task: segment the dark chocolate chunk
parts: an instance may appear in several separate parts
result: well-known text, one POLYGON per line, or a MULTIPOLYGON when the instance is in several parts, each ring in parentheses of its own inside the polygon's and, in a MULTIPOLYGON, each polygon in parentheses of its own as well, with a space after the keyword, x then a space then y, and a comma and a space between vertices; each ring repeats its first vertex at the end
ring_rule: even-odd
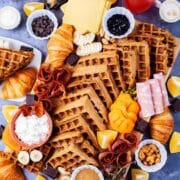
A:
POLYGON ((148 122, 144 121, 146 120, 140 119, 136 122, 135 128, 136 130, 142 133, 144 133, 146 130, 148 126, 148 122))
POLYGON ((79 59, 79 55, 78 57, 75 53, 71 53, 66 59, 66 63, 70 64, 71 66, 76 64, 79 59))
POLYGON ((34 105, 34 101, 37 100, 36 96, 32 94, 27 94, 26 97, 26 104, 31 106, 34 105))
POLYGON ((0 125, 0 138, 2 138, 2 135, 4 130, 4 126, 2 125, 0 125))
POLYGON ((178 98, 176 98, 172 100, 170 108, 173 112, 177 112, 180 111, 180 99, 178 98))
POLYGON ((43 172, 45 174, 54 179, 57 178, 58 174, 59 174, 58 170, 51 167, 50 166, 46 166, 46 167, 43 172))
POLYGON ((32 47, 22 46, 21 45, 20 50, 25 51, 33 51, 33 48, 32 47))

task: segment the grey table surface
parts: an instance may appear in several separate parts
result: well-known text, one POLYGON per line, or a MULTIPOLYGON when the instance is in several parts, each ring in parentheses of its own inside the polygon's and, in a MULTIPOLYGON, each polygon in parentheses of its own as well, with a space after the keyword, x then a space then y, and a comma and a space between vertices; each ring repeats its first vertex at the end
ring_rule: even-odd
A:
MULTIPOLYGON (((23 4, 26 2, 37 1, 39 0, 0 0, 0 8, 7 5, 13 6, 19 9, 21 13, 22 17, 22 20, 20 25, 17 29, 9 31, 1 29, 0 30, 0 36, 3 36, 23 41, 24 42, 28 43, 37 48, 43 53, 44 57, 45 58, 47 50, 47 41, 41 41, 35 40, 29 36, 28 31, 27 33, 25 25, 26 21, 26 17, 24 13, 23 12, 23 4)), ((151 173, 150 175, 150 179, 153 180, 180 180, 180 153, 172 154, 170 154, 168 149, 168 145, 167 144, 168 158, 166 165, 159 171, 155 173, 151 173)), ((154 7, 153 7, 145 13, 134 16, 138 20, 140 20, 146 22, 150 22, 155 24, 160 27, 169 29, 169 31, 177 37, 180 37, 180 21, 170 24, 171 23, 166 23, 161 20, 159 16, 158 9, 154 7)), ((172 75, 180 76, 180 54, 179 54, 176 60, 176 62, 171 74, 172 75)), ((2 106, 5 104, 19 104, 17 103, 0 100, 0 124, 4 124, 6 123, 4 117, 3 119, 2 110, 2 106)), ((172 114, 174 115, 175 126, 174 131, 179 131, 180 133, 180 112, 172 114)), ((25 173, 27 180, 34 180, 36 176, 33 174, 26 171, 25 173)), ((61 22, 62 13, 58 10, 59 11, 54 11, 58 18, 60 24, 61 22)), ((0 149, 3 149, 3 145, 1 141, 0 142, 0 149)), ((123 3, 120 1, 116 4, 120 6, 123 3)))

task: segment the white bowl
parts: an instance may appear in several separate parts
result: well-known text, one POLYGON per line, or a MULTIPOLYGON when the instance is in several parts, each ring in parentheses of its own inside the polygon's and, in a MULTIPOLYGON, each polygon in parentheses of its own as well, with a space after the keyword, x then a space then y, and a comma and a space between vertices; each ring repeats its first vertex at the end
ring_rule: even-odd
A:
POLYGON ((107 11, 103 19, 103 28, 106 34, 111 37, 120 39, 121 38, 127 37, 130 33, 132 33, 133 30, 135 26, 135 20, 133 15, 128 9, 121 7, 114 7, 116 8, 111 8, 111 9, 107 11), (107 26, 107 22, 109 18, 110 18, 114 15, 117 14, 125 15, 128 19, 130 23, 130 26, 128 30, 125 34, 118 36, 115 35, 110 32, 107 26))
POLYGON ((155 172, 161 169, 162 169, 162 168, 165 164, 167 160, 167 152, 164 146, 159 142, 155 140, 151 139, 148 139, 143 141, 139 144, 138 148, 135 153, 135 159, 137 163, 138 166, 143 170, 147 172, 155 172), (140 149, 144 146, 148 144, 152 144, 156 145, 160 152, 161 158, 161 162, 151 166, 145 166, 141 161, 139 158, 139 154, 138 156, 140 149))
POLYGON ((74 170, 71 176, 71 179, 69 180, 76 180, 76 177, 79 172, 84 169, 90 169, 95 171, 99 177, 100 180, 104 180, 103 174, 102 173, 99 169, 94 166, 90 165, 83 165, 79 167, 74 170))
POLYGON ((58 24, 57 18, 56 17, 51 11, 47 10, 38 10, 34 12, 28 17, 26 24, 26 27, 29 34, 34 38, 38 40, 42 40, 49 39, 53 33, 57 30, 58 24), (44 37, 40 37, 35 35, 32 29, 32 23, 35 18, 43 16, 43 15, 47 15, 52 21, 54 24, 54 28, 52 32, 48 36, 44 37))

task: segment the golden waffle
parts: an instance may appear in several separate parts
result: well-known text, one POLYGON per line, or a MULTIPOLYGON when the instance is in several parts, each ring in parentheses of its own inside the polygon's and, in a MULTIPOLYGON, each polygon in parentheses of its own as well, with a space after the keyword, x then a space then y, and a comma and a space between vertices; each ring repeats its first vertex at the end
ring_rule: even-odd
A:
POLYGON ((119 53, 120 57, 119 62, 120 60, 120 66, 123 78, 124 81, 127 87, 128 88, 132 88, 135 84, 136 73, 137 67, 137 51, 133 50, 128 47, 124 48, 116 46, 118 45, 116 44, 112 44, 114 45, 104 45, 103 48, 105 51, 110 50, 117 50, 119 53))
POLYGON ((99 114, 106 122, 108 121, 107 114, 107 110, 106 108, 99 97, 96 93, 94 89, 90 86, 82 89, 81 89, 71 92, 67 93, 66 96, 61 97, 56 100, 57 104, 68 103, 74 101, 72 100, 76 100, 85 95, 88 95, 89 99, 90 99, 94 106, 97 110, 99 114))
POLYGON ((107 65, 98 65, 94 66, 80 67, 79 66, 75 67, 74 71, 72 75, 72 82, 80 79, 85 81, 90 78, 98 77, 102 80, 110 95, 113 101, 116 99, 119 93, 118 88, 117 88, 114 80, 112 75, 110 67, 107 65))
POLYGON ((32 60, 33 56, 33 52, 21 51, 12 50, 0 48, 0 81, 1 81, 5 79, 16 72, 17 71, 22 68, 23 68, 29 64, 32 60))
POLYGON ((162 41, 163 38, 161 37, 156 36, 148 34, 134 34, 129 38, 132 38, 136 40, 136 41, 140 41, 140 42, 144 40, 148 42, 151 49, 150 48, 151 63, 151 67, 152 73, 164 72, 162 73, 165 75, 166 75, 168 71, 168 46, 167 44, 163 44, 162 41))
POLYGON ((86 121, 83 117, 82 115, 75 115, 75 116, 70 118, 68 117, 64 119, 62 119, 59 121, 57 121, 56 119, 55 124, 57 128, 58 126, 60 133, 64 133, 73 131, 77 131, 79 132, 91 142, 91 144, 92 144, 98 148, 99 147, 97 142, 95 133, 93 132, 86 121))
POLYGON ((51 146, 46 144, 44 145, 39 148, 36 149, 40 150, 43 154, 43 159, 39 162, 35 163, 31 161, 30 162, 28 165, 22 165, 22 164, 18 162, 17 157, 17 153, 15 152, 11 153, 9 157, 9 159, 13 160, 15 164, 16 162, 23 170, 24 168, 33 173, 38 174, 41 170, 42 172, 42 170, 47 159, 49 155, 51 150, 51 146))
POLYGON ((163 37, 162 44, 166 45, 167 43, 168 47, 168 66, 172 66, 172 65, 175 60, 175 39, 169 31, 158 27, 153 24, 144 23, 140 23, 137 27, 137 31, 141 33, 142 34, 146 33, 151 34, 157 37, 163 37))
POLYGON ((53 168, 62 167, 67 170, 71 170, 77 167, 82 165, 89 164, 93 165, 98 166, 98 163, 94 158, 90 157, 85 153, 76 145, 71 145, 59 151, 58 150, 54 152, 54 153, 51 158, 47 161, 47 164, 53 167, 53 168))
POLYGON ((93 105, 89 99, 88 96, 84 96, 80 98, 79 99, 66 104, 59 105, 56 109, 54 113, 58 118, 57 120, 61 121, 61 119, 69 117, 76 115, 82 114, 87 123, 89 124, 91 129, 94 131, 103 130, 106 128, 102 118, 99 116, 93 105))
POLYGON ((89 78, 86 80, 80 79, 76 78, 77 80, 69 84, 66 88, 67 92, 71 92, 74 93, 79 90, 85 88, 90 87, 90 86, 94 89, 96 93, 102 101, 104 105, 104 106, 109 108, 111 106, 112 102, 112 100, 107 90, 102 81, 99 77, 94 77, 96 78, 89 78))
POLYGON ((116 85, 119 89, 120 90, 125 89, 125 84, 123 80, 121 70, 120 71, 119 57, 116 51, 105 51, 107 52, 102 52, 93 54, 88 56, 83 57, 78 60, 78 65, 85 66, 100 65, 102 64, 109 65, 111 69, 113 78, 114 78, 116 85))
POLYGON ((89 156, 93 156, 92 157, 96 155, 97 153, 95 149, 89 142, 90 141, 84 140, 86 139, 82 136, 81 132, 75 131, 70 131, 72 132, 68 132, 60 134, 56 136, 51 140, 51 144, 55 149, 60 151, 65 149, 72 144, 74 144, 78 145, 79 148, 89 156))

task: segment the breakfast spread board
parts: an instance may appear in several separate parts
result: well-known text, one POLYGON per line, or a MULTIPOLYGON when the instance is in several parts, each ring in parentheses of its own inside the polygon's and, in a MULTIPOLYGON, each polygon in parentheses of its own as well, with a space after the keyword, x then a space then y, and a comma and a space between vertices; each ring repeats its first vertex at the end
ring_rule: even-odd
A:
POLYGON ((180 18, 179 3, 175 0, 167 0, 163 2, 153 0, 141 2, 128 0, 123 0, 123 7, 115 0, 47 0, 35 2, 28 2, 22 5, 23 12, 12 6, 5 6, 0 9, 0 28, 4 31, 14 30, 20 25, 22 12, 26 20, 25 26, 29 37, 34 40, 30 44, 2 36, 0 38, 0 94, 1 112, 6 123, 1 123, 0 130, 1 143, 0 148, 0 180, 16 179, 20 180, 29 179, 44 180, 48 179, 67 180, 124 180, 130 175, 132 180, 150 180, 153 172, 162 172, 171 154, 180 152, 180 132, 176 131, 176 120, 173 115, 180 111, 180 77, 170 75, 177 61, 180 50, 180 38, 176 37, 167 29, 159 27, 155 24, 136 20, 135 14, 145 12, 153 6, 158 8, 160 18, 167 23, 176 23, 180 18), (42 61, 42 53, 35 47, 38 43, 45 44, 46 55, 42 61), (62 19, 55 15, 60 12, 64 12, 62 19))

